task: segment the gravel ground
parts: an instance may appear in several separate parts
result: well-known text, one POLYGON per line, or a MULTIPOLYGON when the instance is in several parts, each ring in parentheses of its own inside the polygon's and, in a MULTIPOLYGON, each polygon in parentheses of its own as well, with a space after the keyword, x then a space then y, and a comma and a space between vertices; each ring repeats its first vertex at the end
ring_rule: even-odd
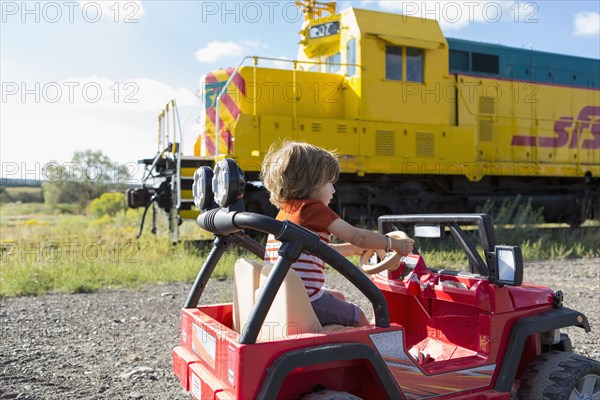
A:
MULTIPOLYGON (((139 290, 109 290, 91 294, 51 294, 43 297, 3 299, 0 305, 0 399, 190 399, 181 389, 171 370, 171 350, 178 342, 179 310, 186 298, 191 284, 153 285, 139 290)), ((600 360, 600 259, 531 262, 525 266, 525 281, 548 286, 555 290, 562 289, 565 295, 565 306, 585 312, 592 326, 592 333, 585 335, 581 329, 571 328, 566 332, 571 336, 576 352, 600 360)), ((228 301, 231 297, 231 281, 211 281, 203 297, 203 303, 228 301)), ((365 309, 365 301, 336 274, 330 274, 328 286, 345 291, 365 309)))

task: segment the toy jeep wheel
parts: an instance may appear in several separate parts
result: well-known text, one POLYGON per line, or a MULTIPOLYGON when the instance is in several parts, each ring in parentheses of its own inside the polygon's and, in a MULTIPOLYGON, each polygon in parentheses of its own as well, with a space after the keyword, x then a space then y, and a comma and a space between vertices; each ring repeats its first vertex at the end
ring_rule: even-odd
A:
POLYGON ((521 384, 518 394, 518 398, 523 400, 528 399, 579 400, 587 400, 600 399, 600 362, 572 353, 551 351, 543 354, 530 364, 521 380, 521 384))

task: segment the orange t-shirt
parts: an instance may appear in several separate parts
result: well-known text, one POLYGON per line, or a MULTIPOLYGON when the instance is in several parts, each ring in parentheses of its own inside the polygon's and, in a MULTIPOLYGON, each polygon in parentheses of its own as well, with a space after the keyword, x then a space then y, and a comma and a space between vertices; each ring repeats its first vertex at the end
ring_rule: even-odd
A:
MULTIPOLYGON (((327 229, 331 223, 340 217, 337 214, 318 199, 303 199, 301 200, 288 200, 281 207, 276 219, 281 221, 288 220, 305 228, 320 236, 321 241, 328 244, 330 240, 330 234, 327 229)), ((291 267, 298 273, 302 280, 310 300, 315 301, 323 295, 322 289, 325 280, 324 269, 325 262, 316 256, 303 251, 297 261, 291 267)), ((281 242, 277 241, 272 235, 269 235, 266 248, 264 261, 274 263, 277 259, 281 242)))

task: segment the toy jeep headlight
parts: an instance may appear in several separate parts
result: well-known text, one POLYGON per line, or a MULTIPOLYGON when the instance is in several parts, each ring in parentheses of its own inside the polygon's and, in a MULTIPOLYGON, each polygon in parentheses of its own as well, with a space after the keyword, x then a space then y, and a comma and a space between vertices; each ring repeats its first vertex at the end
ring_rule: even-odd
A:
POLYGON ((214 197, 212 187, 213 170, 206 166, 202 166, 195 171, 193 181, 192 191, 194 199, 194 203, 201 211, 211 207, 214 202, 214 197))
POLYGON ((214 175, 212 181, 212 186, 214 194, 214 199, 220 207, 228 207, 243 197, 245 189, 245 179, 243 173, 239 168, 234 160, 230 159, 223 159, 214 167, 214 175))

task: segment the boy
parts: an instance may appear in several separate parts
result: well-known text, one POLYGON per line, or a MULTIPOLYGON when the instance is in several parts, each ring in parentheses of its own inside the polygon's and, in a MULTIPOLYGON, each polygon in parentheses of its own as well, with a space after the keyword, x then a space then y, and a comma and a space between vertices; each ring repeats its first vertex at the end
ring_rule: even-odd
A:
MULTIPOLYGON (((270 193, 270 202, 280 209, 277 220, 288 220, 304 227, 319 235, 322 241, 328 244, 344 256, 361 255, 364 249, 381 249, 387 252, 395 251, 405 256, 411 252, 414 241, 410 238, 396 239, 367 230, 354 227, 343 220, 328 206, 335 191, 333 184, 337 181, 339 174, 339 164, 333 153, 307 143, 285 142, 278 148, 273 145, 265 157, 261 173, 263 184, 270 193), (331 233, 347 242, 343 244, 329 244, 331 233)), ((369 323, 363 311, 355 304, 347 302, 341 292, 324 288, 324 261, 313 255, 303 252, 292 267, 301 277, 315 313, 322 325, 337 324, 347 326, 367 326, 369 323)), ((269 235, 266 248, 265 262, 275 262, 281 243, 269 235)))

